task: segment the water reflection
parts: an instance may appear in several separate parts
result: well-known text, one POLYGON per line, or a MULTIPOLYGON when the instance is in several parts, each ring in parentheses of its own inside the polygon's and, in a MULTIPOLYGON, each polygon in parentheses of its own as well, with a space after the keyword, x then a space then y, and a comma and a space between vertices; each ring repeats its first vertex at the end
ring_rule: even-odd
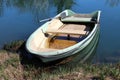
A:
POLYGON ((0 16, 4 15, 3 14, 3 0, 0 0, 0 16))
POLYGON ((76 3, 72 0, 54 0, 54 4, 57 8, 57 13, 59 13, 63 11, 65 9, 70 9, 71 8, 73 4, 74 4, 76 3))
POLYGON ((38 21, 40 17, 40 16, 45 15, 45 12, 46 14, 49 6, 49 1, 47 0, 6 0, 5 3, 7 7, 11 7, 18 8, 16 9, 20 12, 19 13, 27 12, 27 11, 32 13, 33 14, 35 18, 34 19, 38 21))
POLYGON ((5 2, 7 7, 11 7, 12 6, 19 9, 21 11, 35 10, 36 9, 40 11, 42 10, 42 11, 47 8, 49 4, 48 1, 49 0, 6 0, 5 2))
POLYGON ((57 14, 58 13, 64 10, 65 9, 70 9, 74 3, 73 0, 0 0, 0 16, 3 12, 4 7, 12 7, 17 8, 18 11, 19 9, 19 13, 26 12, 28 11, 33 12, 31 13, 35 15, 35 18, 41 18, 39 17, 46 14, 47 16, 48 14, 48 12, 51 6, 55 6, 57 10, 57 14), (2 5, 6 4, 5 5, 5 6, 2 5))
MULTIPOLYGON (((51 7, 55 7, 57 11, 57 13, 58 13, 64 10, 65 9, 71 9, 72 7, 75 3, 75 1, 73 0, 0 0, 0 16, 2 16, 4 12, 4 10, 5 8, 3 7, 11 7, 18 8, 16 9, 20 12, 19 13, 27 12, 27 11, 31 12, 34 16, 36 20, 37 20, 44 16, 44 19, 46 15, 47 16, 49 17, 49 13, 48 13, 51 8, 51 7)), ((118 6, 120 2, 120 0, 106 0, 106 4, 109 4, 111 7, 118 6)))
POLYGON ((110 5, 112 7, 118 6, 120 4, 120 0, 106 0, 106 3, 110 5))

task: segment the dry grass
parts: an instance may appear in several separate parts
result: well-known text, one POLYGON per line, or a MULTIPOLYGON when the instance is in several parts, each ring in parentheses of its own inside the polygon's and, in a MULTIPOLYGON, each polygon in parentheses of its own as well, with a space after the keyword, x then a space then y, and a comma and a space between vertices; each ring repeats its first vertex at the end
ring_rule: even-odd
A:
POLYGON ((1 51, 0 54, 0 64, 4 63, 9 57, 8 58, 8 54, 3 54, 7 52, 5 51, 1 51))
POLYGON ((42 80, 103 80, 101 79, 106 80, 119 80, 120 78, 119 69, 120 71, 120 64, 112 65, 107 65, 107 66, 105 65, 101 67, 102 66, 90 65, 91 64, 83 65, 85 64, 76 66, 69 67, 67 66, 62 65, 64 66, 58 66, 56 65, 52 66, 42 67, 34 65, 35 64, 41 64, 37 62, 37 63, 33 61, 34 62, 30 61, 28 62, 33 64, 22 64, 21 63, 20 55, 18 54, 5 51, 0 51, 0 80, 32 80, 34 79, 39 80, 37 79, 42 80))
POLYGON ((17 79, 22 80, 23 80, 23 75, 22 77, 23 72, 22 74, 23 70, 22 67, 20 66, 22 66, 19 61, 21 61, 19 59, 19 55, 14 53, 12 53, 5 51, 0 51, 0 80, 8 79, 11 80, 16 80, 14 79, 19 80, 17 79))
MULTIPOLYGON (((23 51, 24 47, 22 48, 21 48, 23 52, 20 52, 18 55, 17 51, 13 52, 9 52, 14 50, 4 51, 6 50, 0 50, 0 80, 120 80, 120 63, 114 64, 97 65, 89 64, 76 64, 68 65, 66 63, 62 62, 58 63, 54 65, 45 64, 43 63, 35 57, 29 59, 24 53, 29 54, 23 51), (19 54, 21 53, 25 55, 23 55, 19 54), (65 64, 67 65, 63 65, 64 64, 65 64)), ((8 46, 7 48, 9 49, 8 46)), ((16 42, 15 44, 17 44, 16 42)), ((22 45, 21 43, 20 45, 22 45)), ((19 46, 18 44, 17 46, 19 46)), ((14 48, 13 46, 12 48, 14 48)), ((68 62, 67 60, 66 62, 68 62)), ((16 45, 15 46, 16 48, 16 45)))

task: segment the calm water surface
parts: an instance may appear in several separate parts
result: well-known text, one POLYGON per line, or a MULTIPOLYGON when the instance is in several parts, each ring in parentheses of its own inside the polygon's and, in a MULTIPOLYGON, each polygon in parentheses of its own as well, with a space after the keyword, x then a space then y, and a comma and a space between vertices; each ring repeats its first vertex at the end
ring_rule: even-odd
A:
POLYGON ((0 47, 4 46, 2 45, 4 44, 14 40, 22 40, 20 39, 26 40, 32 32, 38 28, 38 27, 44 23, 39 23, 39 20, 55 16, 55 15, 63 10, 68 9, 70 9, 78 13, 89 13, 96 10, 101 10, 102 12, 100 22, 100 37, 96 53, 94 56, 93 62, 99 63, 100 62, 116 62, 120 61, 120 19, 120 0, 0 0, 0 47))

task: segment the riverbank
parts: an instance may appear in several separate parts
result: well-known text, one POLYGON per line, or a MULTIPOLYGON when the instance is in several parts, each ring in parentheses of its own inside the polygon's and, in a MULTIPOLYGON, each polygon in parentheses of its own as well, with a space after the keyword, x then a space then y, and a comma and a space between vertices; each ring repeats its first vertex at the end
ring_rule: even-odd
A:
POLYGON ((35 55, 30 55, 28 52, 27 54, 29 55, 25 55, 26 53, 23 49, 25 47, 23 47, 25 42, 23 41, 15 41, 13 42, 5 45, 1 51, 0 49, 0 80, 4 79, 7 80, 7 79, 12 80, 14 79, 19 80, 29 79, 30 80, 36 79, 45 80, 90 80, 94 79, 99 80, 120 80, 120 63, 112 64, 86 64, 88 63, 82 64, 77 64, 73 66, 74 65, 51 65, 42 63, 40 60, 35 57, 32 57, 35 55), (23 54, 24 52, 25 54, 23 54))

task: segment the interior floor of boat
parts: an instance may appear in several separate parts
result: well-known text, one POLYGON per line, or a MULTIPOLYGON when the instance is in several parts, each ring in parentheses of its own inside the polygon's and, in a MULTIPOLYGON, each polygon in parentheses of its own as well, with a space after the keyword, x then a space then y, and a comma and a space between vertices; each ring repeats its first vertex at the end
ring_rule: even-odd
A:
POLYGON ((70 46, 72 46, 78 42, 70 40, 57 39, 53 39, 55 40, 51 40, 49 43, 49 46, 47 47, 54 49, 62 49, 66 48, 70 46))

